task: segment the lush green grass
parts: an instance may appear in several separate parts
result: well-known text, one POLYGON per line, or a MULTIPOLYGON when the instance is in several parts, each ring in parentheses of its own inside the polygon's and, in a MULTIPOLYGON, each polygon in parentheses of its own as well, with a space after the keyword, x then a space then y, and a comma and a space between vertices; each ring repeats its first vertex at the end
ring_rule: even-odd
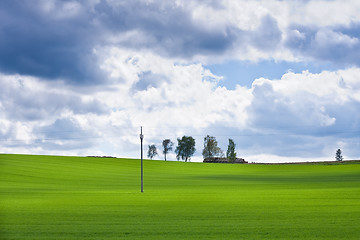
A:
POLYGON ((68 157, 12 155, 0 155, 0 239, 196 239, 360 239, 360 164, 328 165, 243 165, 145 161, 145 178, 144 193, 140 193, 140 160, 68 157))

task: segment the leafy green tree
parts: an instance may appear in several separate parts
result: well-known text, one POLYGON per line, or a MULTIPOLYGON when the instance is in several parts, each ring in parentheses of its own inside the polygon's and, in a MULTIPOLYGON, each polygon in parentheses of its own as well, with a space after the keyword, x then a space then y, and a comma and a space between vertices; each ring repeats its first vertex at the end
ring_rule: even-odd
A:
POLYGON ((158 155, 156 147, 154 144, 147 146, 149 147, 147 156, 152 159, 154 156, 158 155))
POLYGON ((343 159, 342 153, 341 149, 338 149, 336 152, 336 158, 335 156, 336 160, 337 161, 342 161, 343 159))
POLYGON ((219 156, 222 154, 222 151, 219 146, 218 148, 218 143, 215 137, 207 135, 204 139, 204 148, 202 152, 203 158, 209 158, 219 156))
POLYGON ((196 149, 195 148, 195 139, 190 136, 183 136, 181 139, 177 137, 178 145, 175 150, 175 151, 177 159, 178 161, 180 158, 186 162, 189 160, 190 161, 191 156, 195 153, 196 149))
POLYGON ((163 153, 165 157, 165 162, 166 160, 166 154, 170 151, 172 150, 173 144, 170 139, 165 139, 165 141, 164 139, 162 143, 163 147, 163 153))
POLYGON ((234 163, 236 159, 236 154, 235 149, 236 145, 232 139, 229 139, 228 150, 227 148, 226 156, 229 162, 234 163))

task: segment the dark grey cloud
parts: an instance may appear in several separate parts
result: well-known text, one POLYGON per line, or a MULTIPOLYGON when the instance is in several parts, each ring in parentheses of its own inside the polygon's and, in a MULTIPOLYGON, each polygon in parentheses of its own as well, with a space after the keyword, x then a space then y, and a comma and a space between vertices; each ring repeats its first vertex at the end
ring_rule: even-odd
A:
POLYGON ((40 127, 36 127, 32 129, 30 139, 15 137, 20 134, 24 134, 16 125, 12 125, 4 134, 0 132, 0 142, 3 146, 1 147, 12 148, 42 149, 46 151, 59 151, 64 150, 68 151, 75 150, 83 150, 88 149, 97 144, 98 136, 90 130, 82 128, 76 120, 65 118, 60 118, 48 125, 40 127))
MULTIPOLYGON (((207 135, 215 136, 223 152, 226 153, 229 138, 233 139, 236 144, 237 156, 246 158, 247 156, 260 154, 264 153, 272 155, 287 157, 291 157, 316 158, 324 156, 324 151, 328 146, 337 141, 336 137, 313 136, 304 134, 294 133, 290 131, 282 131, 278 129, 254 129, 250 127, 243 129, 235 127, 226 127, 222 126, 220 129, 218 125, 215 124, 201 131, 200 136, 196 138, 198 149, 202 149, 203 137, 207 135)), ((347 151, 348 154, 352 153, 354 155, 359 154, 358 150, 347 151)), ((274 159, 268 159, 269 162, 274 159)), ((189 135, 195 134, 194 132, 189 135)))
POLYGON ((3 101, 4 107, 10 109, 15 109, 12 111, 7 111, 8 119, 26 121, 33 121, 43 119, 55 114, 59 114, 64 111, 68 110, 76 114, 87 114, 85 113, 104 114, 109 111, 101 103, 96 100, 90 102, 86 102, 82 101, 80 97, 75 96, 71 96, 59 94, 50 94, 48 95, 44 94, 36 96, 27 94, 21 97, 10 100, 3 101))
MULTIPOLYGON (((74 15, 63 6, 71 1, 54 1, 54 7, 53 12, 44 10, 44 1, 19 1, 5 0, 0 2, 0 71, 4 73, 30 75, 50 79, 62 79, 73 84, 92 84, 106 83, 106 76, 99 67, 99 59, 93 52, 94 48, 111 45, 136 49, 148 49, 166 57, 177 57, 189 59, 199 55, 210 57, 225 55, 235 49, 253 47, 261 51, 275 51, 282 43, 282 33, 275 18, 270 15, 264 16, 258 28, 254 30, 243 30, 230 23, 225 23, 220 27, 215 28, 204 22, 200 23, 195 21, 190 10, 177 5, 172 1, 112 1, 102 0, 94 5, 86 1, 77 1, 79 10, 74 15), (130 32, 138 33, 131 35, 125 35, 130 32)), ((360 65, 360 24, 354 23, 349 26, 337 26, 327 29, 310 26, 290 26, 285 44, 296 56, 308 57, 317 60, 331 62, 341 65, 360 65), (295 34, 294 30, 301 34, 295 34)), ((198 3, 212 8, 216 11, 225 7, 218 1, 198 1, 198 3)))
POLYGON ((265 50, 271 50, 275 49, 280 42, 282 38, 282 34, 278 26, 277 22, 272 16, 268 15, 264 17, 263 18, 260 25, 256 31, 252 34, 252 38, 251 43, 252 43, 257 47, 260 49, 265 50))
POLYGON ((0 79, 1 88, 0 89, 0 102, 2 106, 6 110, 4 113, 7 119, 14 121, 34 121, 48 118, 50 116, 54 116, 65 111, 70 111, 76 114, 85 114, 90 113, 100 115, 106 114, 110 111, 107 106, 96 99, 85 101, 81 98, 81 94, 75 93, 68 89, 63 89, 63 91, 47 91, 46 87, 42 86, 38 89, 35 87, 32 88, 25 84, 22 78, 10 81, 3 81, 0 79))
POLYGON ((37 140, 32 143, 35 146, 39 146, 44 149, 51 150, 65 150, 84 149, 92 147, 96 143, 96 138, 94 134, 81 128, 81 126, 75 121, 70 119, 64 118, 60 118, 51 124, 43 127, 35 128, 33 133, 37 135, 37 140))
MULTIPOLYGON (((178 6, 173 2, 161 1, 157 1, 144 4, 142 1, 127 1, 114 4, 103 0, 95 6, 96 14, 101 22, 113 33, 134 30, 140 31, 146 39, 146 41, 140 41, 137 39, 130 39, 122 43, 127 47, 142 48, 152 48, 160 54, 170 56, 191 57, 197 54, 205 54, 220 53, 229 49, 236 40, 239 30, 231 26, 227 26, 226 29, 207 30, 202 26, 193 21, 191 13, 178 6)), ((210 5, 214 3, 209 1, 210 5)))
POLYGON ((96 66, 96 60, 91 53, 92 47, 96 40, 93 36, 93 28, 91 24, 91 16, 84 14, 78 17, 69 19, 58 19, 51 15, 51 13, 46 14, 40 11, 41 6, 39 1, 1 1, 0 6, 1 11, 0 40, 0 71, 11 74, 15 73, 36 76, 51 79, 56 79, 61 78, 73 83, 80 82, 85 82, 90 83, 95 81, 99 78, 100 74, 96 66))
POLYGON ((327 138, 308 136, 293 134, 257 132, 234 138, 238 145, 240 149, 243 149, 246 153, 250 155, 255 154, 264 153, 286 157, 294 157, 294 156, 306 158, 311 158, 322 157, 325 149, 329 143, 327 138))
POLYGON ((165 75, 152 73, 151 71, 145 71, 147 72, 142 72, 139 76, 139 80, 134 84, 133 89, 135 91, 141 91, 146 90, 151 87, 157 88, 160 87, 161 83, 166 82, 170 81, 169 80, 165 75))
MULTIPOLYGON (((265 50, 274 48, 282 38, 275 19, 266 15, 257 31, 244 31, 231 24, 226 24, 222 27, 216 28, 195 22, 188 9, 178 6, 174 2, 164 1, 145 2, 140 0, 111 2, 103 0, 92 6, 87 1, 78 1, 79 10, 77 14, 72 15, 62 8, 69 1, 55 1, 54 12, 47 12, 43 10, 43 2, 39 1, 26 2, 22 1, 0 1, 0 71, 4 73, 13 74, 31 75, 48 79, 62 79, 73 84, 97 84, 106 82, 106 76, 99 67, 98 57, 93 52, 94 48, 111 45, 137 49, 150 49, 160 55, 189 59, 198 55, 212 56, 224 54, 236 48, 250 44, 260 49, 265 50), (127 32, 135 32, 139 34, 124 37, 127 32), (123 36, 119 41, 114 40, 119 36, 123 36)), ((201 1, 202 4, 218 9, 221 4, 215 1, 201 1)))
POLYGON ((352 22, 351 24, 344 26, 338 26, 334 27, 334 31, 338 32, 342 32, 342 33, 347 35, 353 37, 360 39, 360 23, 358 22, 352 22))
POLYGON ((318 28, 306 26, 291 26, 289 29, 289 36, 285 44, 289 48, 298 56, 308 57, 315 60, 319 61, 335 63, 338 66, 344 67, 353 65, 360 66, 360 28, 356 25, 351 25, 351 28, 340 27, 328 28, 318 28))
POLYGON ((57 18, 40 11, 41 6, 39 1, 30 2, 16 1, 1 1, 0 6, 1 11, 0 18, 0 70, 5 73, 11 74, 16 73, 41 77, 49 79, 56 79, 61 78, 73 83, 105 81, 97 65, 97 59, 92 53, 93 47, 108 44, 106 36, 121 34, 127 31, 134 30, 144 32, 150 39, 143 40, 141 45, 133 45, 133 38, 121 43, 128 47, 140 48, 138 47, 153 48, 155 44, 163 54, 188 56, 201 52, 220 52, 226 50, 232 41, 231 31, 228 31, 229 36, 215 32, 206 32, 199 27, 195 27, 190 15, 182 9, 175 7, 174 3, 165 3, 157 2, 145 4, 141 1, 121 1, 111 4, 104 0, 95 5, 93 9, 86 4, 82 2, 82 13, 75 17, 67 18, 57 18))
POLYGON ((340 96, 320 96, 304 91, 299 91, 295 94, 290 96, 285 96, 278 92, 274 91, 271 84, 266 82, 261 85, 254 86, 253 94, 254 99, 248 108, 249 116, 252 127, 261 130, 265 133, 273 134, 302 136, 313 137, 330 137, 349 138, 358 137, 360 133, 360 114, 357 109, 360 109, 360 104, 358 100, 351 99, 345 102, 335 100, 340 96))
POLYGON ((327 106, 327 112, 336 118, 336 124, 330 128, 326 129, 328 131, 319 131, 319 134, 323 135, 328 134, 335 136, 340 136, 344 138, 354 138, 352 137, 359 138, 360 136, 360 111, 359 113, 360 106, 360 102, 352 99, 345 104, 332 104, 327 106))

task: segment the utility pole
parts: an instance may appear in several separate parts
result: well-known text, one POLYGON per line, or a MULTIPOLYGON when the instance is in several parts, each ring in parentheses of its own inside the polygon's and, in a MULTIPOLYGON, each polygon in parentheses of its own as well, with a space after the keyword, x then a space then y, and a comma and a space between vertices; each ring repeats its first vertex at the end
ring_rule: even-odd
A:
POLYGON ((141 128, 140 138, 141 142, 141 192, 143 192, 143 139, 144 137, 142 133, 142 125, 141 128))

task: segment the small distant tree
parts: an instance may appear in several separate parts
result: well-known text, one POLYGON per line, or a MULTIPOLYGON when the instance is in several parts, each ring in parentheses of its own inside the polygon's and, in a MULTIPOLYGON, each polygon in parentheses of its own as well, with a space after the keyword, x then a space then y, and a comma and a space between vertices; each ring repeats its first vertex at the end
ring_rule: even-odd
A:
POLYGON ((154 144, 147 146, 149 147, 147 156, 152 159, 154 156, 158 155, 156 147, 154 144))
POLYGON ((166 158, 166 154, 170 151, 172 151, 173 143, 170 139, 165 139, 165 141, 164 139, 162 143, 163 147, 163 153, 165 157, 165 161, 167 160, 166 158))
POLYGON ((341 149, 338 149, 336 152, 336 158, 335 156, 336 160, 337 161, 342 161, 343 159, 342 153, 341 149))
POLYGON ((232 139, 229 139, 228 150, 227 148, 226 156, 229 162, 234 163, 236 159, 236 154, 235 149, 236 145, 232 139))
POLYGON ((202 152, 203 158, 209 158, 219 156, 222 154, 222 151, 219 146, 218 148, 218 143, 215 137, 207 135, 204 139, 204 148, 202 152))
POLYGON ((175 150, 175 151, 177 159, 178 161, 180 158, 186 162, 189 160, 190 161, 191 156, 195 153, 196 149, 195 148, 195 139, 190 136, 183 136, 181 139, 177 137, 178 145, 175 150))

